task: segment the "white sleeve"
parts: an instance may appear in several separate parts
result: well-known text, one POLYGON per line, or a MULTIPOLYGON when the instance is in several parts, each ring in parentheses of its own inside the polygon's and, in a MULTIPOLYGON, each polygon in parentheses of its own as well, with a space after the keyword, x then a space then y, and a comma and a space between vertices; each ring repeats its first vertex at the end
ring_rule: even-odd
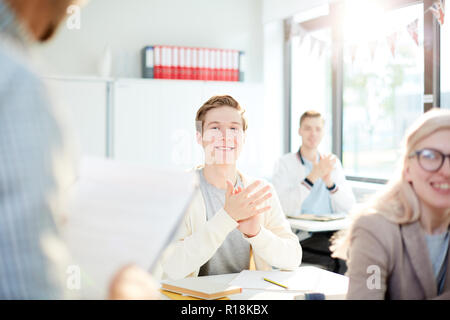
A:
POLYGON ((247 240, 252 246, 256 255, 260 257, 272 266, 280 268, 287 269, 298 267, 300 265, 302 257, 302 250, 297 237, 292 231, 290 225, 283 212, 275 190, 273 192, 273 196, 270 200, 271 209, 265 215, 264 224, 261 228, 260 232, 255 236, 251 238, 246 238, 247 240))
POLYGON ((273 184, 278 194, 281 204, 283 210, 286 215, 294 216, 300 214, 302 205, 304 201, 310 194, 310 189, 303 184, 304 176, 300 176, 296 178, 292 177, 293 168, 289 168, 288 163, 281 158, 275 165, 274 173, 272 179, 273 184))
POLYGON ((334 213, 335 212, 344 212, 348 213, 354 205, 356 201, 351 187, 348 181, 346 180, 343 168, 339 159, 336 163, 336 168, 333 175, 333 180, 337 187, 337 191, 331 194, 331 200, 334 213))
POLYGON ((197 270, 212 257, 218 248, 222 245, 228 234, 238 226, 238 223, 229 216, 223 208, 215 214, 213 218, 207 221, 204 226, 192 233, 190 233, 191 228, 186 225, 190 218, 187 216, 184 224, 177 241, 170 246, 165 252, 161 262, 163 270, 167 277, 174 280, 185 278, 197 270))

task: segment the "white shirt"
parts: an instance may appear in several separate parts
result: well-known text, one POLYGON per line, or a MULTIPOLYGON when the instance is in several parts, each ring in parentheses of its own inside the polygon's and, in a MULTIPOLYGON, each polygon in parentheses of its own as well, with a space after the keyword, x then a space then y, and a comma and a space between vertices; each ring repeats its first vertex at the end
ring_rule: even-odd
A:
MULTIPOLYGON (((300 161, 297 152, 283 155, 278 161, 275 166, 274 173, 272 179, 273 184, 278 194, 284 213, 289 216, 295 216, 300 214, 303 202, 310 195, 311 189, 304 181, 306 177, 305 167, 300 161)), ((332 181, 336 184, 336 188, 335 192, 330 192, 331 203, 333 212, 349 212, 355 203, 355 198, 353 193, 351 187, 345 177, 341 162, 336 158, 335 167, 331 174, 332 181)))

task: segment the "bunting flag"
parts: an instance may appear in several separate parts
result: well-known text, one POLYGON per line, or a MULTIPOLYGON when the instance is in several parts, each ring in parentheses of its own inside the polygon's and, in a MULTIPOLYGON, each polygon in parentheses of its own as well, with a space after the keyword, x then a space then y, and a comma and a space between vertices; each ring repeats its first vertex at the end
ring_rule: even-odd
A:
MULTIPOLYGON (((299 48, 305 41, 306 37, 309 37, 309 53, 317 55, 321 57, 324 51, 329 48, 330 45, 325 41, 318 39, 310 34, 309 32, 302 28, 301 24, 297 23, 293 23, 291 22, 286 24, 286 32, 291 41, 294 37, 298 37, 295 42, 299 48)), ((409 35, 417 46, 419 46, 419 18, 416 18, 404 27, 396 30, 390 34, 384 35, 393 58, 395 58, 399 38, 406 30, 409 35)), ((424 11, 425 14, 430 10, 441 26, 444 22, 445 10, 445 0, 437 0, 434 4, 424 11)), ((379 39, 368 40, 365 44, 369 49, 371 61, 374 61, 375 53, 379 46, 383 36, 381 34, 379 39)), ((358 50, 362 45, 360 42, 358 45, 354 44, 347 44, 350 51, 352 64, 356 59, 358 50)))
POLYGON ((388 36, 387 37, 387 41, 393 57, 395 58, 396 45, 397 39, 397 32, 395 32, 388 36))
POLYGON ((297 34, 298 38, 298 46, 300 47, 302 44, 305 38, 306 38, 307 32, 299 26, 298 27, 296 36, 297 34))
POLYGON ((354 63, 356 56, 357 50, 358 48, 356 44, 352 44, 350 47, 350 51, 352 64, 354 63))
POLYGON ((319 51, 319 58, 321 57, 325 49, 326 45, 326 43, 322 41, 319 41, 318 39, 319 51))
POLYGON ((292 38, 298 35, 299 33, 300 26, 297 24, 293 24, 289 26, 286 27, 289 28, 289 37, 292 38))
POLYGON ((418 47, 419 44, 418 35, 418 19, 415 19, 414 21, 407 25, 407 30, 410 35, 418 47))
POLYGON ((291 19, 284 21, 284 37, 286 42, 290 40, 291 39, 293 35, 293 31, 294 27, 291 19))
POLYGON ((378 44, 378 41, 377 40, 373 40, 368 43, 369 51, 370 51, 371 61, 375 60, 374 59, 375 52, 378 44))
POLYGON ((445 5, 444 0, 440 0, 433 3, 433 4, 429 9, 432 13, 441 26, 444 24, 445 9, 445 5))

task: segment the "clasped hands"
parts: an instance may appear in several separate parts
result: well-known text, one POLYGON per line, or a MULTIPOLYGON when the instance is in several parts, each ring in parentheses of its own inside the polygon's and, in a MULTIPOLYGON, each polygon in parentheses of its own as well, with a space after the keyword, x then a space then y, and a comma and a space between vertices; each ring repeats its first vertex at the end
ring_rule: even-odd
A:
POLYGON ((336 159, 333 154, 322 156, 321 154, 319 161, 313 162, 313 166, 311 171, 307 178, 313 183, 315 183, 317 179, 321 178, 323 180, 327 187, 331 187, 334 183, 331 178, 331 174, 334 168, 335 163, 336 159))
POLYGON ((227 180, 227 189, 225 197, 225 202, 224 209, 235 221, 239 223, 238 228, 245 236, 250 237, 256 236, 260 232, 262 218, 261 213, 268 211, 272 206, 266 206, 262 208, 257 208, 273 195, 269 192, 270 188, 268 185, 251 194, 261 183, 261 181, 255 181, 246 188, 242 189, 240 186, 235 190, 231 181, 227 180))

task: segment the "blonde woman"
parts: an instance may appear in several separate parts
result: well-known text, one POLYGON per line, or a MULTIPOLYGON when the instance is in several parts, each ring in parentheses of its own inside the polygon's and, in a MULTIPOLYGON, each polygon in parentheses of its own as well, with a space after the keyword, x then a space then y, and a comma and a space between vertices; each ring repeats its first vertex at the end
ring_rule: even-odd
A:
POLYGON ((397 177, 390 181, 384 192, 376 196, 372 202, 356 215, 353 225, 345 236, 335 239, 333 248, 334 256, 347 259, 349 282, 348 299, 450 299, 450 263, 449 252, 450 194, 450 110, 434 109, 422 115, 406 134, 401 166, 397 177))

